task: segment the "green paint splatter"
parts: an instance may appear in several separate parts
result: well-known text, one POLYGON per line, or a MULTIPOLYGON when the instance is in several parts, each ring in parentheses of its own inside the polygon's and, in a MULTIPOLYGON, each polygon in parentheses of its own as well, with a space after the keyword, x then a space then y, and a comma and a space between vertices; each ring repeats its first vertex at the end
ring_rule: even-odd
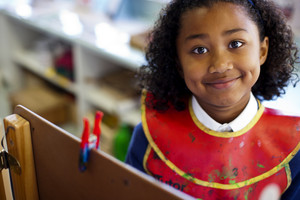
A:
POLYGON ((251 192, 252 192, 253 188, 251 186, 248 190, 248 191, 245 192, 244 199, 247 200, 248 200, 248 197, 251 192))
POLYGON ((209 176, 209 182, 213 182, 215 178, 214 177, 212 174, 207 175, 209 176))
POLYGON ((183 176, 184 178, 188 178, 189 176, 186 172, 183 176))
POLYGON ((192 140, 193 143, 195 139, 196 139, 194 135, 191 133, 189 133, 189 136, 192 140))
POLYGON ((238 183, 237 184, 235 180, 229 180, 229 183, 234 185, 238 188, 240 188, 240 185, 238 183))
POLYGON ((261 168, 265 168, 266 167, 260 164, 257 164, 257 166, 261 168))
POLYGON ((186 173, 182 176, 185 178, 193 182, 194 182, 195 178, 191 175, 193 174, 187 173, 186 173))
POLYGON ((214 171, 218 178, 219 176, 220 178, 221 172, 219 170, 214 170, 214 171))

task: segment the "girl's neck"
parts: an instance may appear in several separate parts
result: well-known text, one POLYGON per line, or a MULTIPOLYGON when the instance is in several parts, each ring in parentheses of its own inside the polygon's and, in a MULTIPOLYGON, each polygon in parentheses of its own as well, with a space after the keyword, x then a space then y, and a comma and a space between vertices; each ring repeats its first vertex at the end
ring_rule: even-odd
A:
POLYGON ((226 110, 206 110, 204 109, 210 117, 214 119, 216 121, 220 123, 220 124, 229 123, 239 116, 239 115, 243 110, 245 107, 243 109, 239 110, 230 110, 232 109, 226 110))
POLYGON ((230 106, 217 107, 212 105, 197 101, 201 106, 204 111, 212 118, 220 124, 229 123, 239 116, 243 110, 244 110, 248 103, 250 98, 250 94, 249 97, 249 98, 245 100, 240 102, 238 105, 230 106))

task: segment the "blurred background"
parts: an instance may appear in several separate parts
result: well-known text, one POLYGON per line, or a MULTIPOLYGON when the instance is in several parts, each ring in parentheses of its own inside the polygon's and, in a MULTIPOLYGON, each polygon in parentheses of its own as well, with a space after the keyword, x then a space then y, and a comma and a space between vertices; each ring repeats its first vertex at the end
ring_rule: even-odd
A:
MULTIPOLYGON (((123 161, 125 157, 132 130, 135 125, 141 121, 140 112, 139 94, 134 76, 137 69, 145 62, 144 55, 144 50, 147 43, 147 36, 158 16, 159 12, 170 0, 0 0, 0 120, 13 113, 13 109, 16 105, 21 104, 76 136, 81 137, 83 126, 82 117, 88 117, 93 127, 95 111, 100 110, 105 113, 102 124, 101 149, 123 161)), ((291 112, 300 113, 300 83, 297 87, 289 86, 285 95, 273 101, 263 102, 267 106, 291 112)), ((295 40, 300 48, 300 26, 299 22, 300 0, 276 0, 284 12, 295 33, 295 40)), ((299 70, 294 73, 300 74, 299 70)))

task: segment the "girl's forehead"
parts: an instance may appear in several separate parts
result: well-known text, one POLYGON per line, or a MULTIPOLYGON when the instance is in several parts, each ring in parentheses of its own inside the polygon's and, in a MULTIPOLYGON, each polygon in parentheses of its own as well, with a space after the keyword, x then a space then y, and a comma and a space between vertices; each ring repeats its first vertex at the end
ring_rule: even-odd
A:
POLYGON ((229 2, 217 2, 219 3, 215 3, 210 6, 195 7, 188 9, 183 13, 182 14, 181 19, 184 19, 186 15, 188 15, 191 13, 197 13, 203 15, 209 14, 210 13, 227 12, 231 12, 238 15, 243 15, 249 18, 250 20, 250 17, 247 12, 245 8, 242 5, 236 4, 229 2))
POLYGON ((211 7, 197 7, 186 11, 181 17, 180 23, 181 29, 185 29, 190 30, 202 28, 204 31, 208 27, 213 27, 217 28, 221 26, 230 26, 241 25, 246 26, 254 23, 249 16, 246 10, 241 6, 236 4, 223 2, 213 4, 211 7))

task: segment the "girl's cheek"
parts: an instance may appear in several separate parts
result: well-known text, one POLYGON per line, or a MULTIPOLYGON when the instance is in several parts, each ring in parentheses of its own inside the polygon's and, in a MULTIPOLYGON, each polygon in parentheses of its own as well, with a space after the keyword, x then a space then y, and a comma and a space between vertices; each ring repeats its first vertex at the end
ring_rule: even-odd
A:
POLYGON ((185 74, 191 78, 195 77, 194 78, 204 75, 202 74, 204 73, 202 67, 198 65, 190 65, 190 66, 184 69, 185 74))

